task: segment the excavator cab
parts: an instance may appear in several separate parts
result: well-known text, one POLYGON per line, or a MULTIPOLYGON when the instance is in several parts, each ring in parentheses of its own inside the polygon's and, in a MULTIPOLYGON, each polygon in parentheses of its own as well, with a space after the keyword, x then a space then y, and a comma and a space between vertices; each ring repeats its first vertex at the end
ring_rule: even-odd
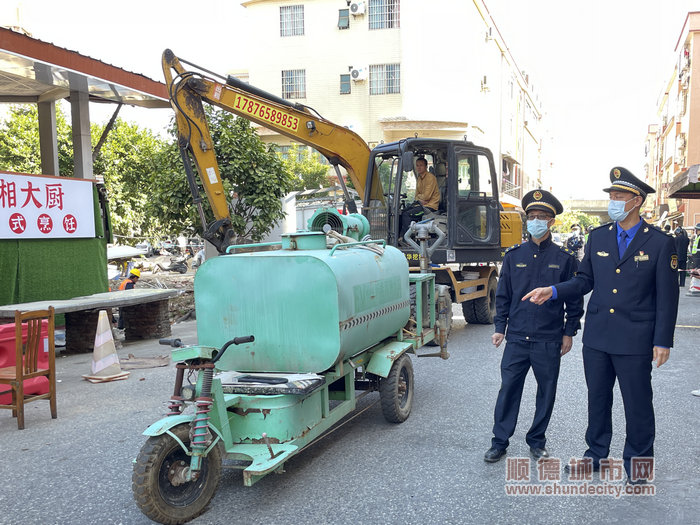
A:
POLYGON ((373 187, 373 178, 379 178, 383 199, 374 198, 368 193, 365 197, 363 212, 369 220, 373 238, 384 237, 391 244, 409 253, 411 249, 403 245, 402 217, 410 206, 414 205, 416 187, 415 162, 419 157, 426 160, 429 171, 435 176, 440 192, 440 200, 436 211, 427 210, 423 217, 434 220, 436 224, 447 236, 447 244, 434 253, 432 261, 439 264, 452 263, 492 262, 502 258, 500 215, 502 208, 499 202, 496 174, 492 156, 489 150, 465 141, 414 138, 377 146, 371 153, 367 188, 373 187))

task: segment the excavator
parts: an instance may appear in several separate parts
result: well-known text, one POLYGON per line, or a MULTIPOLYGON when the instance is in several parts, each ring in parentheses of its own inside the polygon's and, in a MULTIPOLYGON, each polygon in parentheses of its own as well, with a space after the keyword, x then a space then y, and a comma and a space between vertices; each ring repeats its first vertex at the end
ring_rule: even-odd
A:
MULTIPOLYGON (((444 232, 444 240, 430 252, 430 269, 435 275, 435 281, 450 293, 443 301, 460 303, 466 322, 490 325, 495 315, 495 298, 497 283, 497 263, 502 260, 506 248, 522 241, 522 216, 512 207, 505 207, 499 200, 497 173, 491 151, 467 141, 412 137, 370 148, 360 136, 348 128, 325 119, 311 107, 286 100, 230 76, 223 77, 178 57, 168 48, 162 55, 162 65, 172 107, 175 112, 179 147, 195 205, 204 228, 204 237, 223 254, 234 241, 228 205, 204 108, 207 103, 279 133, 320 152, 335 170, 344 193, 348 212, 357 213, 357 203, 352 199, 344 181, 343 170, 362 199, 361 212, 370 223, 370 235, 400 249, 417 272, 424 257, 419 246, 405 237, 402 228, 402 214, 413 204, 416 188, 415 161, 423 158, 436 177, 441 193, 439 208, 427 215, 444 232), (213 221, 207 218, 199 188, 201 183, 214 215, 213 221), (194 160, 197 176, 190 159, 194 160)), ((335 226, 330 217, 322 222, 341 229, 340 220, 335 226)))

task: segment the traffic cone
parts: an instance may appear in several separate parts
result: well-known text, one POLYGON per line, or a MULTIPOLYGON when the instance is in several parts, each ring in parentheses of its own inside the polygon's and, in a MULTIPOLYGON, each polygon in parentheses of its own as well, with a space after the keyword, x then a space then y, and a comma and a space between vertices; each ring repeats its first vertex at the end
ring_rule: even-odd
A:
POLYGON ((125 379, 129 376, 130 372, 121 370, 121 368, 112 333, 106 310, 101 310, 99 314, 94 346, 93 357, 91 368, 92 374, 81 376, 85 379, 93 383, 107 382, 125 379))

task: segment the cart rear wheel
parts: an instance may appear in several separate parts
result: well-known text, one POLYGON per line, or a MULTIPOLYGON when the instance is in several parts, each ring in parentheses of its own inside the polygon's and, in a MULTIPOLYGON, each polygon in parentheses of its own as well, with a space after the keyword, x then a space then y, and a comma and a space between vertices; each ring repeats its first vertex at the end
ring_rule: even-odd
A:
POLYGON ((409 356, 404 354, 394 362, 387 378, 383 379, 380 384, 380 397, 382 409, 385 418, 388 422, 397 423, 403 423, 409 416, 411 411, 414 391, 414 376, 412 364, 409 356))
MULTIPOLYGON (((221 453, 216 445, 202 461, 202 468, 197 480, 189 482, 179 482, 178 478, 190 464, 190 459, 177 441, 167 434, 162 434, 148 439, 142 448, 135 463, 132 478, 132 490, 137 503, 142 512, 152 520, 165 524, 180 524, 189 521, 203 513, 216 492, 221 474, 221 453)), ((190 446, 189 425, 183 424, 170 429, 185 445, 190 446)))

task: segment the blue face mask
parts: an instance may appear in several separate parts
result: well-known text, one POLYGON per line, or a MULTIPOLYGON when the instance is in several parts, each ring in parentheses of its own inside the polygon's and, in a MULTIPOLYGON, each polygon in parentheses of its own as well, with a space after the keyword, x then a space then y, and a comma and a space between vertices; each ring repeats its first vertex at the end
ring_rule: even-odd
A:
POLYGON ((611 220, 618 222, 623 221, 628 215, 630 211, 625 211, 625 207, 627 203, 634 199, 634 197, 627 201, 618 201, 610 200, 608 206, 608 214, 611 220))
POLYGON ((546 234, 549 229, 547 223, 550 221, 546 220, 537 219, 527 220, 527 229, 532 237, 538 239, 542 237, 546 234))

